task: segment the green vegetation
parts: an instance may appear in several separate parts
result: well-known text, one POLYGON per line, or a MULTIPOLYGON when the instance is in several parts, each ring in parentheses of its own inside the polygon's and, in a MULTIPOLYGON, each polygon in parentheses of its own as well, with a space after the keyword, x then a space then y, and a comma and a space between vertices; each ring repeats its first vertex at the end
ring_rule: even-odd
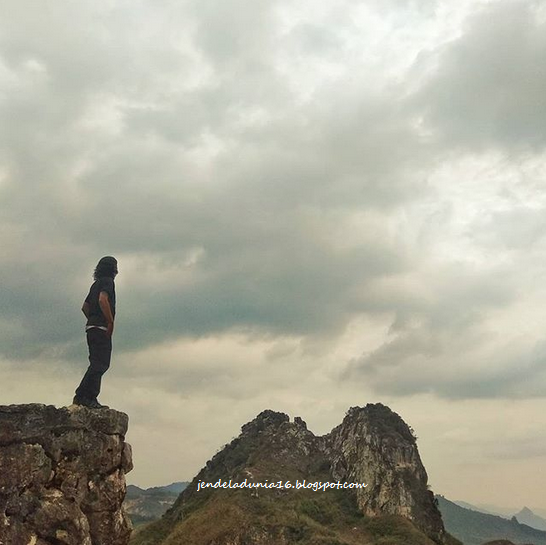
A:
POLYGON ((349 414, 353 411, 360 411, 365 414, 368 422, 373 426, 380 437, 385 438, 397 439, 397 434, 411 443, 415 443, 416 437, 414 430, 408 426, 400 416, 384 405, 378 403, 376 404, 369 404, 364 408, 350 408, 347 414, 349 414))
MULTIPOLYGON (((201 494, 194 494, 190 501, 181 507, 182 515, 178 521, 169 522, 165 519, 148 525, 137 531, 131 542, 135 545, 204 545, 237 541, 246 542, 260 539, 263 544, 272 545, 282 542, 307 545, 436 545, 419 531, 405 517, 389 516, 374 518, 365 517, 357 510, 354 492, 335 490, 323 492, 304 491, 254 490, 245 489, 240 490, 208 490, 201 494)), ((461 545, 455 539, 448 545, 461 545)))
POLYGON ((150 517, 143 516, 136 514, 131 514, 130 517, 133 527, 134 528, 136 528, 148 523, 152 522, 156 519, 154 519, 150 517))

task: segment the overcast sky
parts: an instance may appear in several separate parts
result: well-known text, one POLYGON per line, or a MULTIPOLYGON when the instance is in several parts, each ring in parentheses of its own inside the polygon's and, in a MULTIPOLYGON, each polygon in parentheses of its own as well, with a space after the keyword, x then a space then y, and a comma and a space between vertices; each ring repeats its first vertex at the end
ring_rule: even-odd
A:
POLYGON ((6 0, 0 4, 0 235, 2 288, 0 292, 0 403, 69 404, 88 362, 81 308, 98 258, 112 254, 119 260, 118 307, 112 367, 104 378, 101 402, 128 413, 136 467, 127 480, 144 487, 191 479, 215 452, 239 433, 240 427, 266 407, 302 417, 316 434, 324 434, 340 422, 349 406, 385 402, 414 428, 433 490, 453 499, 546 509, 546 168, 546 1, 352 0, 184 0, 67 2, 6 0))

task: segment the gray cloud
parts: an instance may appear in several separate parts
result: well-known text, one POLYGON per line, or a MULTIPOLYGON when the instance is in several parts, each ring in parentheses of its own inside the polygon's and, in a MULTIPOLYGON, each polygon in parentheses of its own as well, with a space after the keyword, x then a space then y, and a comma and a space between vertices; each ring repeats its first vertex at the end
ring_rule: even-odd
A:
POLYGON ((475 151, 498 148, 512 152, 543 151, 546 138, 546 69, 542 60, 546 54, 545 19, 540 15, 541 2, 527 2, 509 1, 488 3, 469 18, 459 38, 434 51, 421 55, 416 67, 415 78, 421 71, 432 74, 414 97, 415 105, 422 110, 426 123, 444 145, 475 151))
POLYGON ((391 326, 389 337, 382 345, 351 361, 343 373, 344 377, 371 382, 379 392, 391 395, 409 395, 432 392, 451 399, 469 398, 543 396, 544 379, 542 368, 544 357, 543 350, 539 347, 530 352, 524 341, 507 331, 503 335, 491 328, 491 317, 516 302, 518 294, 512 279, 506 276, 481 273, 470 275, 464 270, 454 268, 449 271, 439 271, 436 278, 422 276, 427 285, 421 287, 420 292, 427 295, 404 306, 399 302, 396 317, 391 326))
MULTIPOLYGON (((1 267, 7 290, 2 292, 4 356, 22 359, 48 353, 71 359, 81 351, 80 308, 96 259, 108 253, 119 257, 120 351, 136 350, 177 337, 199 337, 236 331, 259 337, 291 336, 318 339, 337 339, 355 317, 392 318, 391 336, 351 368, 365 376, 373 372, 378 390, 404 394, 431 390, 443 395, 494 395, 488 388, 476 389, 450 374, 387 387, 379 367, 413 369, 413 357, 442 358, 463 346, 479 347, 484 322, 490 314, 514 305, 516 277, 512 268, 476 270, 468 263, 444 262, 436 271, 434 230, 422 214, 410 227, 403 222, 421 202, 433 202, 439 223, 458 220, 438 212, 443 189, 430 182, 439 161, 458 161, 453 144, 466 153, 478 143, 503 149, 515 142, 538 142, 542 133, 537 97, 541 74, 533 69, 542 54, 541 26, 530 3, 516 13, 513 5, 495 3, 472 17, 460 38, 419 57, 415 71, 424 70, 429 79, 417 80, 412 70, 395 81, 358 63, 302 93, 284 71, 294 57, 316 68, 325 61, 340 60, 354 49, 346 35, 313 21, 283 27, 282 12, 271 6, 239 1, 230 3, 161 3, 141 14, 99 4, 69 13, 75 23, 64 31, 65 11, 57 7, 33 13, 14 5, 15 26, 4 29, 0 43, 8 93, 0 111, 8 137, 2 153, 5 175, 0 189, 5 243, 12 249, 1 267), (408 242, 407 233, 420 229, 433 243, 421 248, 419 238, 408 242), (537 113, 532 125, 517 124, 527 108, 537 113), (498 51, 510 43, 510 56, 499 64, 498 51), (518 94, 520 101, 500 99, 518 94), (520 73, 518 86, 509 79, 520 73), (507 282, 495 279, 500 270, 507 282)), ((470 239, 473 244, 487 244, 500 235, 516 252, 526 240, 541 240, 542 223, 515 219, 523 231, 504 236, 502 226, 516 211, 490 213, 489 237, 470 239)), ((393 5, 389 9, 410 9, 415 17, 434 18, 433 3, 393 5)))
POLYGON ((436 165, 443 160, 454 169, 448 186, 448 175, 432 169, 428 177, 438 199, 435 203, 432 192, 423 199, 419 236, 426 246, 414 263, 419 263, 416 284, 421 300, 398 299, 392 308, 395 316, 387 340, 350 361, 342 376, 371 382, 377 391, 392 395, 410 395, 429 392, 451 399, 542 396, 545 388, 543 337, 537 316, 543 295, 535 286, 536 279, 544 277, 544 249, 543 194, 535 161, 540 161, 544 138, 544 94, 546 79, 541 68, 544 54, 544 19, 537 3, 492 3, 470 16, 460 37, 432 51, 421 53, 410 73, 418 90, 408 95, 407 107, 414 112, 421 135, 437 153, 436 165), (432 252, 444 255, 451 244, 456 254, 450 266, 432 252))

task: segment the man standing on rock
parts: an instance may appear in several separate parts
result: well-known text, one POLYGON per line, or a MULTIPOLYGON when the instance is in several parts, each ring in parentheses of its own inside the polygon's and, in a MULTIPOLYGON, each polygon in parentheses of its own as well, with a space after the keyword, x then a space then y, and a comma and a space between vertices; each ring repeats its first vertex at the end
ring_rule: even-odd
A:
POLYGON ((100 392, 102 375, 107 371, 110 365, 116 301, 114 278, 118 273, 117 260, 113 257, 107 256, 100 259, 94 271, 94 281, 82 306, 82 310, 87 319, 86 330, 90 364, 80 384, 76 390, 76 394, 73 400, 74 404, 94 408, 108 408, 99 403, 97 398, 100 392))

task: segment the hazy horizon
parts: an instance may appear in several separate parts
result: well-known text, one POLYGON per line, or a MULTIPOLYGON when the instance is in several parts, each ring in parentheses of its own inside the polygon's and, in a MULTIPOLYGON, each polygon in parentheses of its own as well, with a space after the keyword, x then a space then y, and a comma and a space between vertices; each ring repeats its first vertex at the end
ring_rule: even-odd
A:
POLYGON ((29 3, 6 0, 0 8, 0 62, 2 138, 0 168, 0 241, 4 254, 0 264, 4 287, 0 294, 0 404, 23 403, 69 404, 88 362, 81 307, 99 257, 113 254, 119 261, 113 364, 104 378, 100 401, 130 415, 128 441, 133 447, 135 468, 127 480, 146 487, 192 478, 214 453, 238 434, 242 425, 267 408, 302 417, 317 436, 329 432, 352 406, 381 401, 416 430, 419 450, 433 491, 476 504, 504 502, 546 510, 546 312, 546 68, 546 2, 542 0, 495 0, 451 2, 442 0, 331 1, 161 0, 154 2, 29 3))

